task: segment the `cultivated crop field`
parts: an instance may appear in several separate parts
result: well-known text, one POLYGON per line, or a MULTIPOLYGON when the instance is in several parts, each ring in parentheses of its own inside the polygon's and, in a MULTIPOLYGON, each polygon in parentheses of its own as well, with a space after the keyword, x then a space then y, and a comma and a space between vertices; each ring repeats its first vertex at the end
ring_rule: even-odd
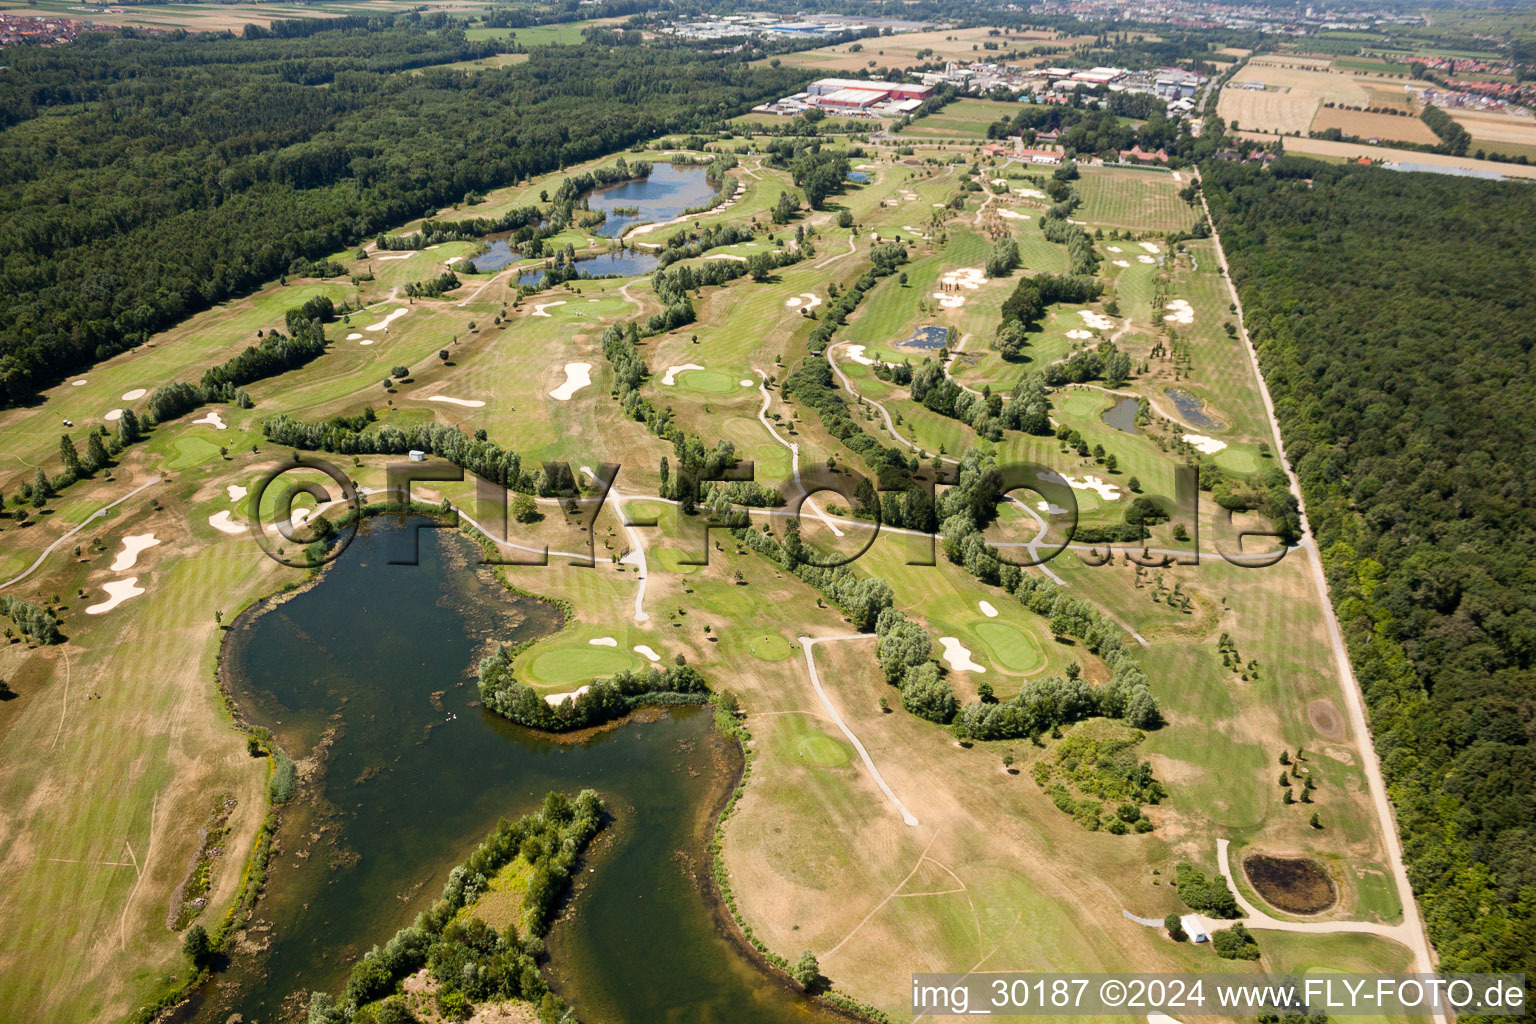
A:
POLYGON ((1126 170, 1103 168, 1083 168, 1080 173, 1084 217, 1095 223, 1126 230, 1167 232, 1188 229, 1196 220, 1196 212, 1176 194, 1187 182, 1183 175, 1159 171, 1126 170))
POLYGON ((1318 110, 1310 129, 1316 133, 1335 127, 1345 134, 1362 138, 1378 138, 1383 140, 1434 145, 1439 139, 1422 119, 1406 115, 1401 116, 1363 111, 1323 107, 1318 110))
POLYGON ((809 69, 825 74, 857 70, 868 67, 902 68, 932 62, 980 60, 987 54, 983 44, 990 42, 1004 50, 1027 49, 1047 43, 1054 43, 1066 49, 1093 37, 1069 37, 1062 33, 995 29, 977 27, 905 33, 847 44, 811 49, 784 55, 781 59, 784 63, 809 69))

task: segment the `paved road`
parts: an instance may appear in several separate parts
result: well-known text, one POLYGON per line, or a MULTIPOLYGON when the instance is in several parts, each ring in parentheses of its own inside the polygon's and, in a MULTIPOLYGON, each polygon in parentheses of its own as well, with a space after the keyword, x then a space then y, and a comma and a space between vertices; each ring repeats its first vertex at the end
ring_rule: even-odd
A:
MULTIPOLYGON (((1301 487, 1286 453, 1270 393, 1259 367, 1256 351, 1247 328, 1241 300, 1231 278, 1221 242, 1202 189, 1201 201, 1211 232, 1218 264, 1239 317, 1239 328, 1269 421, 1276 453, 1280 464, 1284 467, 1300 511, 1304 537, 1301 546, 1308 561, 1314 586, 1324 612, 1324 619, 1339 678, 1342 694, 1356 739, 1403 914, 1402 939, 1415 954, 1415 971, 1430 973, 1435 969, 1435 959, 1408 879, 1393 810, 1386 791, 1359 684, 1355 678, 1328 589, 1319 553, 1309 529, 1301 487)), ((1445 1015, 1435 1014, 1436 1024, 1444 1024, 1445 1015)), ((1224 851, 1224 839, 1218 846, 1224 851)))

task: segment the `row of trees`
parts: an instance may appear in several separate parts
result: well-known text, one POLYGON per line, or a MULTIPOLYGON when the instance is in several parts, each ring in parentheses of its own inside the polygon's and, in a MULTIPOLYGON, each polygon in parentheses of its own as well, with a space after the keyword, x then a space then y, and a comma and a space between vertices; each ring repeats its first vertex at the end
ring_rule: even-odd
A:
POLYGON ((503 648, 482 660, 479 666, 479 690, 485 705, 493 711, 521 725, 553 732, 560 732, 583 728, 619 718, 640 705, 666 703, 703 703, 709 692, 704 677, 694 668, 684 665, 671 666, 663 670, 652 668, 622 671, 608 679, 591 681, 579 695, 566 698, 557 704, 548 703, 541 694, 517 679, 513 670, 514 656, 503 648))

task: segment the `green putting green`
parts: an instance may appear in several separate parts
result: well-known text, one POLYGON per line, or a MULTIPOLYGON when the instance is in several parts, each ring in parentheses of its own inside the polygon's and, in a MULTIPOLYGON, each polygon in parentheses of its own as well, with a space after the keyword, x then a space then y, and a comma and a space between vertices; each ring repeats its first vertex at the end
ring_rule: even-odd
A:
POLYGON ((737 391, 746 391, 737 383, 742 378, 711 370, 689 370, 678 374, 675 378, 679 386, 689 390, 710 394, 727 394, 737 391))
POLYGON ((173 446, 175 453, 173 457, 163 464, 163 468, 169 470, 183 470, 219 457, 220 447, 200 437, 189 436, 177 439, 173 446))
POLYGON ((771 634, 764 634, 754 637, 749 644, 749 650, 757 658, 767 661, 782 661, 793 655, 795 649, 793 644, 782 636, 771 634))
POLYGON ((658 503, 636 500, 625 501, 623 508, 624 513, 632 521, 643 521, 657 518, 661 515, 663 507, 658 503))
POLYGON ((525 670, 529 679, 540 684, 573 684, 610 676, 624 669, 636 667, 639 659, 634 655, 620 649, 590 645, 584 640, 578 645, 556 647, 536 653, 526 664, 525 670))
POLYGON ((1215 455, 1214 460, 1218 466, 1229 472, 1240 475, 1250 475, 1258 470, 1258 460, 1255 454, 1245 448, 1228 447, 1215 455))
POLYGON ((821 733, 811 733, 800 739, 796 747, 798 755, 809 764, 819 767, 842 767, 851 763, 852 753, 849 746, 821 733))
POLYGON ((1105 405, 1105 398, 1100 393, 1077 391, 1070 394, 1053 404, 1064 414, 1077 417, 1087 418, 1096 417, 1101 412, 1105 405))
POLYGON ((984 621, 973 625, 972 630, 996 663, 1007 671, 1019 673, 1032 671, 1040 667, 1044 660, 1044 654, 1036 638, 1031 634, 1009 623, 997 621, 984 621))

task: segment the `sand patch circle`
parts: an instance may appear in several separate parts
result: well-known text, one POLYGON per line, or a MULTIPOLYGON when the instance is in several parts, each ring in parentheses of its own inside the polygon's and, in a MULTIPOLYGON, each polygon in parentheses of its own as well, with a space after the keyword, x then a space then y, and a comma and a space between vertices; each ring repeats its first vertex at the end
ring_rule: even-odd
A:
POLYGON ((1116 246, 1107 246, 1106 248, 1108 252, 1115 253, 1121 253, 1124 251, 1122 247, 1116 246))
POLYGON ((346 335, 346 340, 351 341, 359 341, 363 339, 364 335, 360 333, 354 332, 346 335))
POLYGON ((97 615, 106 613, 130 598, 142 595, 147 591, 137 586, 138 576, 106 583, 101 587, 107 595, 107 600, 87 607, 83 610, 89 615, 97 615))
POLYGON ((1156 260, 1152 257, 1144 254, 1137 257, 1139 262, 1143 264, 1155 264, 1156 260))
POLYGON ((1319 699, 1310 703, 1308 709, 1309 720, 1316 731, 1326 738, 1336 740, 1342 739, 1344 735, 1343 720, 1336 707, 1327 699, 1319 699))
POLYGON ((1077 340, 1085 340, 1094 337, 1093 332, 1082 329, 1071 329, 1066 332, 1066 336, 1070 339, 1077 340))
POLYGON ((122 538, 123 549, 116 557, 109 567, 110 571, 117 572, 126 571, 135 565, 139 554, 145 550, 161 543, 153 533, 138 535, 129 535, 122 538))
POLYGON ((555 389, 550 391, 549 395, 559 401, 569 401, 577 392, 591 383, 591 364, 586 362, 574 362, 566 364, 564 368, 566 376, 565 382, 555 389))
POLYGON ((88 383, 88 379, 80 379, 71 382, 71 386, 76 387, 84 386, 88 383))
POLYGON ((103 419, 109 422, 114 422, 120 420, 124 412, 122 408, 115 408, 105 413, 103 419))
POLYGON ((147 393, 147 389, 141 388, 135 388, 124 393, 120 396, 120 400, 125 401, 135 401, 144 397, 147 393))

